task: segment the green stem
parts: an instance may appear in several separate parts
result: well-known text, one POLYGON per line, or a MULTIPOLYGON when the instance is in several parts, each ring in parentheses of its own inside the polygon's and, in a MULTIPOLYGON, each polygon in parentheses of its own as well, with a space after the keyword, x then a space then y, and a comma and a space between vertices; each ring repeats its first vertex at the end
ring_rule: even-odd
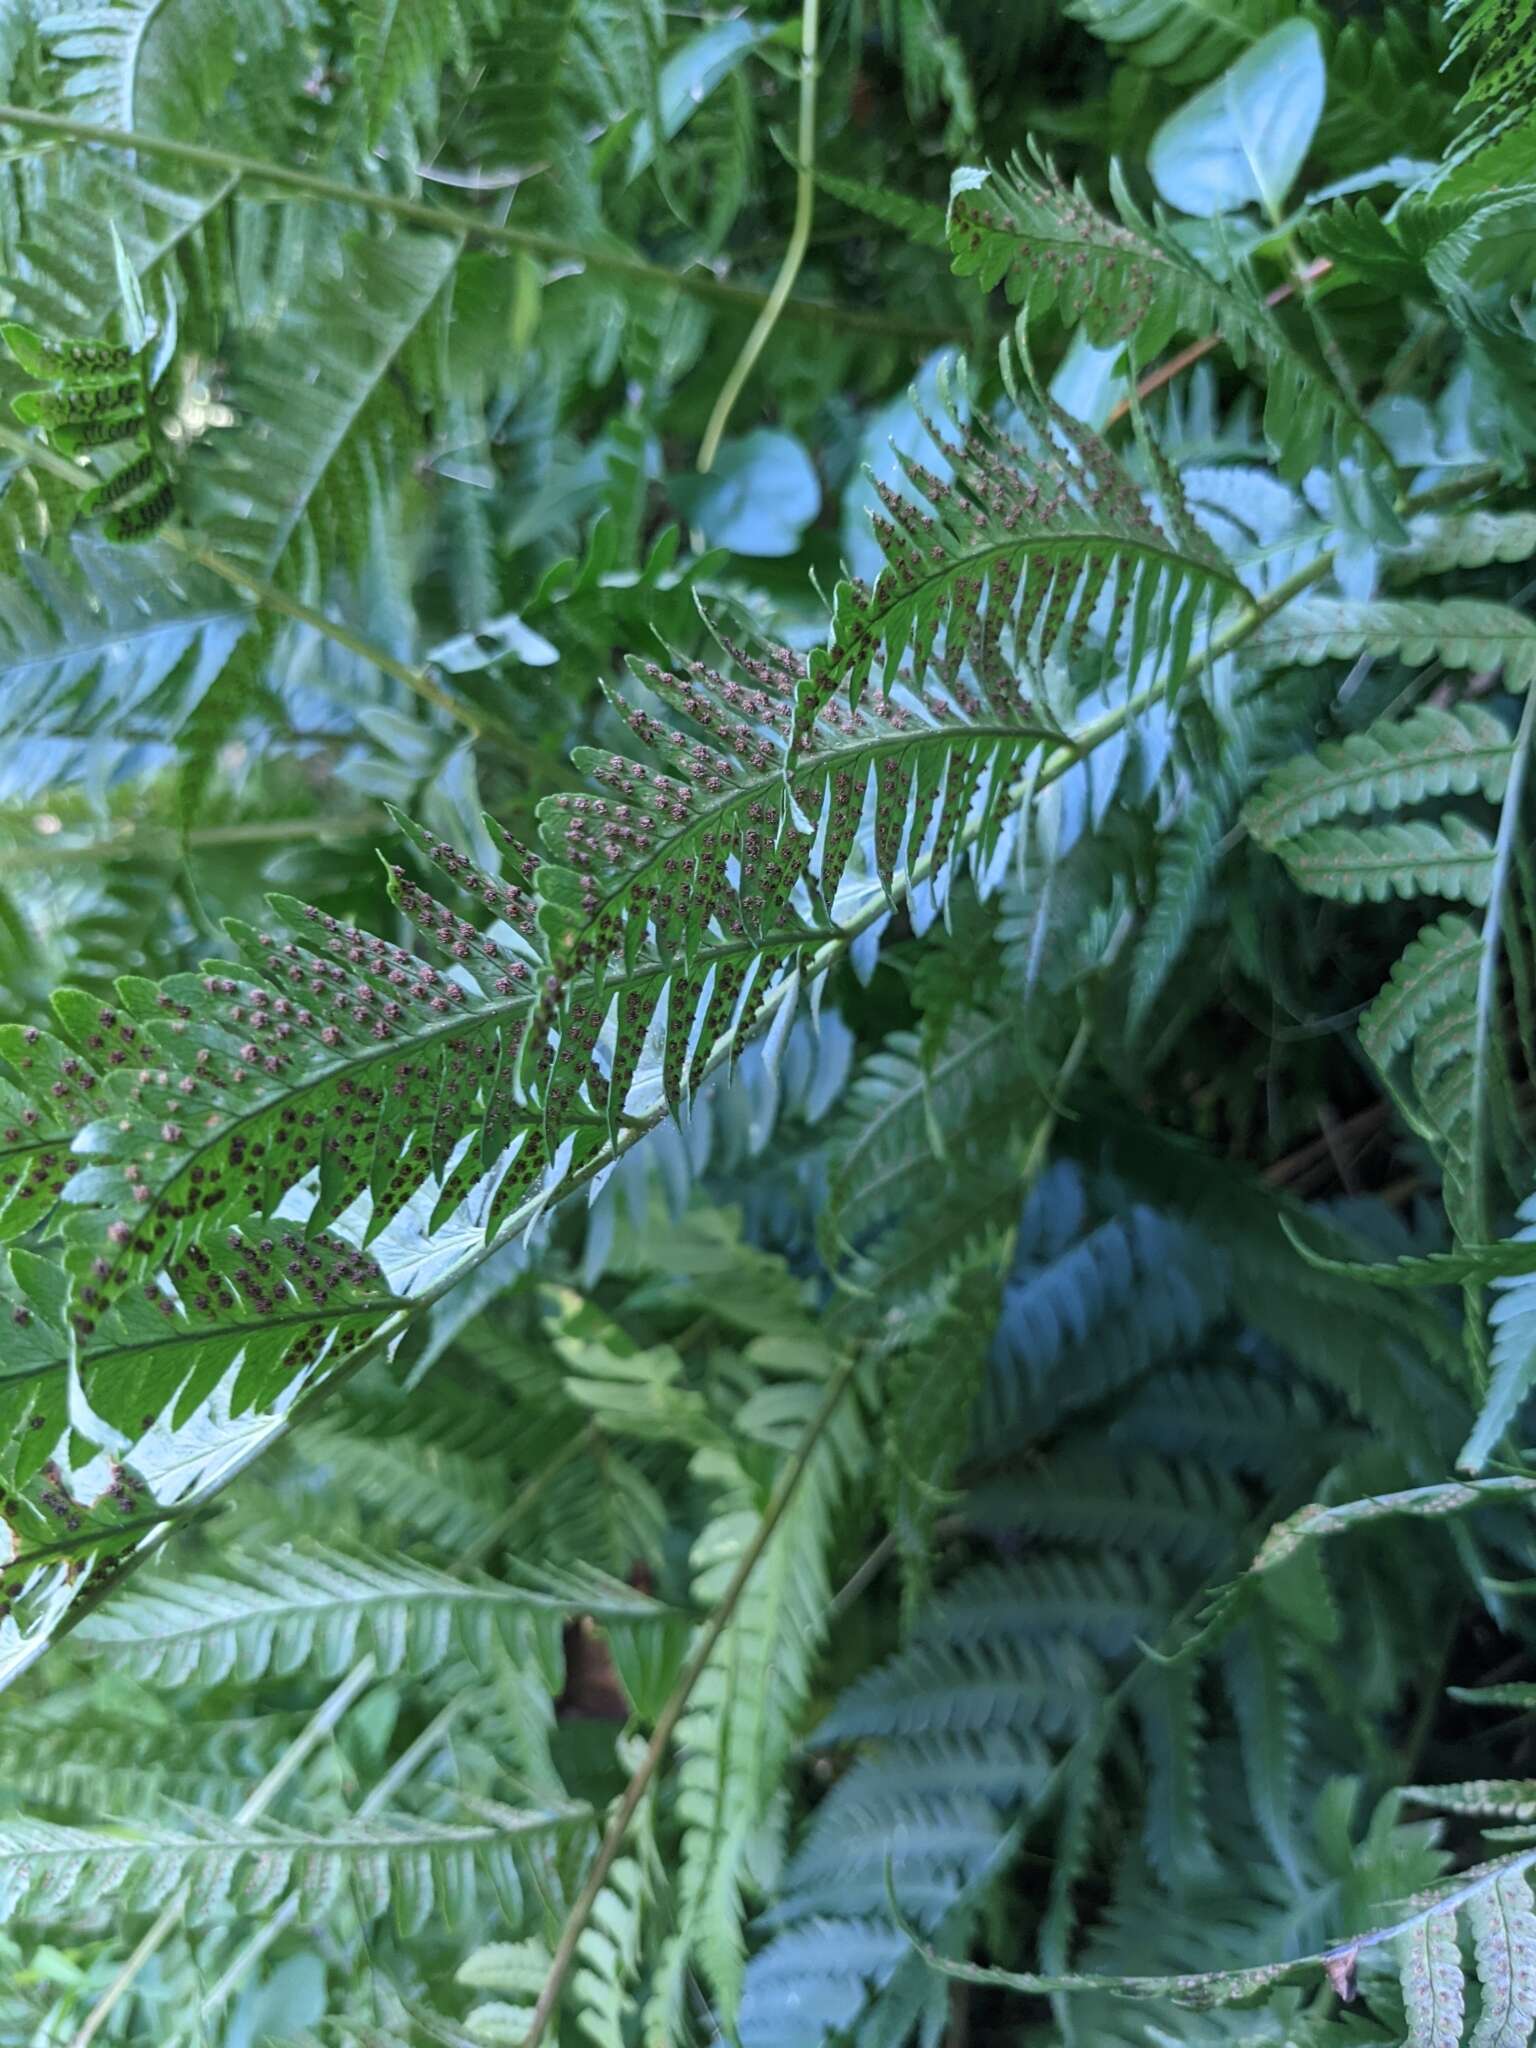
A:
MULTIPOLYGON (((578 261, 586 268, 644 287, 680 292, 742 311, 764 307, 765 295, 755 288, 729 283, 702 266, 678 272, 641 258, 532 229, 513 227, 464 210, 366 189, 316 173, 190 141, 109 126, 0 103, 0 124, 57 138, 162 156, 326 201, 368 209, 434 231, 468 236, 488 245, 518 250, 556 263, 578 261)), ((930 344, 965 339, 958 331, 825 302, 785 298, 781 317, 803 323, 930 344)))
POLYGON ((795 214, 779 274, 741 352, 721 388, 710 417, 698 457, 699 471, 710 471, 737 400, 785 308, 802 265, 811 234, 814 213, 819 0, 802 0, 798 154, 795 214))
POLYGON ((1470 1233, 1474 1242, 1488 1243, 1487 1196, 1488 1100, 1499 969, 1502 956, 1502 923, 1504 899, 1513 860, 1533 738, 1536 734, 1536 688, 1528 687, 1516 738, 1501 809, 1490 882, 1490 892, 1482 928, 1472 1049, 1471 1118, 1469 1157, 1470 1233))
POLYGON ((550 762, 503 721, 474 707, 444 688, 429 668, 403 662, 375 643, 213 549, 189 537, 173 532, 160 536, 193 561, 250 597, 256 605, 311 629, 375 667, 462 726, 476 740, 484 739, 520 762, 529 773, 549 783, 554 780, 550 762))
POLYGON ((15 849, 0 849, 0 873, 62 864, 180 859, 187 850, 281 843, 303 840, 328 841, 366 836, 389 828, 386 814, 369 811, 352 814, 276 820, 250 820, 216 826, 194 828, 184 834, 170 828, 140 827, 119 836, 80 843, 42 841, 15 849))
POLYGON ((757 1566, 791 1502, 815 1448, 853 1378, 859 1355, 851 1351, 830 1379, 822 1399, 775 1484, 760 1521, 716 1607, 712 1610, 674 1687, 657 1718, 649 1742, 610 1819, 583 1888, 566 1919, 546 1978, 520 2047, 535 2048, 548 2028, 575 1957, 576 1949, 633 1820, 688 1703, 757 1566))

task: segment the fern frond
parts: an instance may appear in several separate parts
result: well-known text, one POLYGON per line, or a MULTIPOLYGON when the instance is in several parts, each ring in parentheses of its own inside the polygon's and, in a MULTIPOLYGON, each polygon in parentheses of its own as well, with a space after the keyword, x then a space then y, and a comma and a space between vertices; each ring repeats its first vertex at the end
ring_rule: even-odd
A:
POLYGON ((796 709, 793 744, 800 749, 833 696, 845 683, 855 704, 869 676, 878 673, 888 689, 906 660, 921 679, 942 647, 940 674, 958 676, 964 654, 987 698, 1054 652, 1081 653, 1103 607, 1101 667, 1117 660, 1135 680, 1150 666, 1166 669, 1170 689, 1182 675, 1202 612, 1219 598, 1241 596, 1241 585, 1192 520, 1176 477, 1152 452, 1159 519, 1119 458, 1102 439, 1049 402, 1027 401, 1024 416, 1030 446, 978 422, 958 445, 929 430, 953 470, 947 482, 902 456, 905 475, 922 505, 877 482, 887 516, 874 523, 887 562, 872 592, 838 586, 830 648, 814 651, 796 709))
POLYGON ((1435 183, 1438 191, 1447 196, 1469 194, 1529 177, 1536 143, 1531 131, 1532 82, 1536 72, 1531 40, 1532 14, 1528 0, 1454 0, 1446 12, 1457 20, 1452 55, 1471 58, 1471 75, 1461 105, 1468 123, 1446 158, 1435 183))
POLYGON ((185 728, 227 667, 251 622, 251 613, 229 590, 167 549, 156 546, 136 562, 102 542, 77 538, 68 557, 29 555, 12 581, 0 582, 0 799, 31 800, 52 788, 81 783, 105 791, 131 762, 168 754, 167 737, 185 728), (152 601, 146 601, 145 565, 151 574, 152 601))
POLYGON ((1137 64, 1161 74, 1172 84, 1197 84, 1227 67, 1279 22, 1295 12, 1281 0, 1218 0, 1212 5, 1185 0, 1068 0, 1067 11, 1100 41, 1137 64))
POLYGON ((1451 707, 1421 706, 1401 720, 1377 720, 1369 729, 1287 762, 1269 776, 1243 812, 1244 823, 1260 844, 1283 853, 1287 841, 1347 812, 1359 816, 1398 810, 1431 798, 1479 793, 1495 803, 1503 797, 1513 751, 1509 730, 1496 715, 1474 702, 1451 707))
POLYGON ((446 1823, 423 1820, 341 1821, 334 1829, 312 1832, 268 1822, 258 1826, 200 1814, 175 1827, 107 1832, 27 1821, 0 1821, 0 1921, 21 1917, 47 1922, 68 1919, 86 1908, 110 1905, 117 1913, 155 1911, 184 1886, 187 1924, 268 1912, 290 1892, 297 1892, 305 1919, 318 1919, 329 1911, 344 1886, 364 1918, 373 1919, 392 1908, 403 1931, 418 1931, 435 1911, 454 1917, 466 1909, 474 1893, 476 1868, 517 1897, 514 1843, 553 1831, 583 1816, 578 1810, 507 1812, 497 1823, 446 1823))
POLYGON ((444 291, 462 246, 454 238, 401 235, 388 239, 348 238, 326 263, 314 263, 278 325, 243 349, 235 362, 229 397, 242 422, 241 432, 222 436, 189 478, 199 486, 191 500, 204 529, 225 552, 285 584, 311 590, 333 563, 357 567, 376 542, 384 491, 407 464, 416 434, 398 372, 424 369, 422 342, 445 306, 444 291))
POLYGON ((1044 157, 1033 166, 1016 156, 1006 170, 957 172, 951 198, 949 237, 954 269, 990 288, 1001 284, 1028 317, 1055 308, 1068 323, 1080 323, 1095 347, 1127 342, 1138 362, 1159 353, 1175 334, 1218 332, 1239 365, 1261 364, 1267 373, 1264 425, 1282 477, 1299 478, 1320 461, 1334 462, 1348 450, 1379 461, 1382 451, 1373 429, 1325 369, 1297 348, 1243 271, 1219 279, 1155 219, 1148 219, 1115 179, 1115 218, 1100 211, 1081 189, 1068 186, 1044 157))
POLYGON ((980 1735, 1003 1730, 1058 1735, 1082 1731, 1102 1686, 1102 1672, 1088 1652, 1070 1640, 1052 1644, 1048 1652, 1018 1640, 945 1645, 917 1643, 856 1683, 843 1696, 816 1733, 822 1746, 871 1737, 909 1736, 925 1732, 980 1735))
POLYGON ((1278 850, 1294 880, 1312 893, 1348 903, 1385 902, 1394 897, 1407 901, 1436 896, 1477 906, 1488 903, 1494 866, 1494 844, 1485 831, 1453 813, 1437 821, 1416 821, 1358 828, 1323 826, 1304 831, 1282 841, 1278 850))
POLYGON ((450 60, 467 66, 471 30, 492 20, 496 11, 489 0, 351 0, 359 79, 369 116, 369 141, 375 143, 406 89, 450 60))
POLYGON ((1454 570, 1525 561, 1536 555, 1536 513, 1521 511, 1502 512, 1475 510, 1467 512, 1419 513, 1407 520, 1407 546, 1392 551, 1386 559, 1389 572, 1404 576, 1444 574, 1454 570))
POLYGON ((1090 1447, 1060 1450, 1025 1490, 1013 1483, 982 1481, 967 1494, 966 1521, 980 1529, 1021 1532, 1046 1543, 1113 1548, 1174 1562, 1216 1565, 1230 1556, 1243 1519, 1242 1496, 1230 1475, 1187 1460, 1168 1462, 1143 1456, 1108 1461, 1090 1447))
MULTIPOLYGON (((733 2014, 740 2002, 745 1960, 743 1886, 778 1796, 780 1781, 808 1695, 813 1657, 823 1635, 831 1592, 828 1558, 840 1501, 861 1470, 866 1452, 865 1432, 848 1403, 819 1440, 793 1499, 700 1680, 677 1732, 683 1753, 676 1805, 684 1828, 678 1889, 680 1956, 696 1954, 726 2012, 733 2014)), ((705 1529, 695 1550, 699 1601, 716 1599, 756 1526, 755 1512, 731 1510, 705 1529)))
POLYGON ((520 1582, 496 1582, 482 1575, 456 1576, 398 1557, 378 1558, 325 1548, 287 1549, 227 1558, 228 1571, 157 1580, 127 1594, 82 1623, 82 1636, 102 1659, 146 1682, 174 1688, 287 1674, 305 1667, 332 1678, 370 1648, 381 1672, 433 1670, 456 1648, 482 1664, 496 1642, 527 1655, 525 1636, 543 1619, 543 1633, 574 1615, 641 1620, 663 1612, 652 1601, 598 1572, 525 1571, 520 1582))
POLYGON ((1005 1285, 983 1408, 985 1434, 1009 1439, 1094 1400, 1197 1343, 1225 1302, 1225 1276, 1202 1239, 1180 1223, 1140 1204, 1090 1226, 1081 1179, 1068 1163, 1059 1163, 1044 1173, 1031 1191, 1019 1224, 1013 1269, 1005 1285))
MULTIPOLYGON (((1536 1276, 1526 1275, 1495 1282, 1489 1321, 1492 1339, 1488 1384, 1476 1422, 1457 1459, 1459 1470, 1480 1473, 1498 1447, 1536 1381, 1536 1276)), ((1512 1246, 1536 1246, 1536 1196, 1524 1201, 1517 1213, 1523 1227, 1514 1234, 1512 1246)))
POLYGON ((85 1402, 101 1420, 131 1436, 146 1432, 165 1411, 174 1424, 185 1420, 229 1373, 234 1412, 266 1405, 323 1362, 334 1363, 369 1340, 398 1305, 374 1259, 319 1232, 307 1240, 291 1229, 267 1236, 260 1227, 235 1230, 166 1260, 163 1271, 108 1300, 86 1274, 72 1310, 67 1311, 57 1272, 20 1250, 11 1256, 16 1341, 0 1377, 0 1410, 19 1445, 16 1468, 23 1478, 55 1450, 67 1407, 71 1350, 85 1402))
POLYGON ((1024 1081, 1019 1062, 1019 1035, 1014 1022, 971 1017, 956 1020, 936 1058, 926 1061, 918 1033, 898 1033, 861 1065, 845 1100, 835 1170, 818 1226, 824 1257, 834 1264, 840 1245, 863 1242, 910 1203, 913 1176, 935 1160, 964 1158, 973 1145, 994 1143, 1003 1114, 1003 1096, 1024 1081))
POLYGON ((1360 1019, 1361 1044, 1380 1069, 1447 1012, 1466 1013, 1475 999, 1481 936, 1468 920, 1446 913, 1422 931, 1395 964, 1388 981, 1360 1019))
POLYGON ((1397 660, 1411 667, 1436 661, 1451 670, 1502 671, 1506 689, 1522 693, 1536 673, 1536 624, 1512 608, 1477 598, 1450 598, 1437 603, 1380 599, 1361 604, 1310 596, 1299 600, 1263 624, 1245 645, 1255 659, 1268 665, 1313 664, 1329 659, 1352 660, 1364 653, 1397 660))

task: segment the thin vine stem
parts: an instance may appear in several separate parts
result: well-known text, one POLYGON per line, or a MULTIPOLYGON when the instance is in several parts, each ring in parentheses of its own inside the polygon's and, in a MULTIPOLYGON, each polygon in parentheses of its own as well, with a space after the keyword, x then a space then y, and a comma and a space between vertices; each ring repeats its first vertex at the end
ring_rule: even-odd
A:
POLYGON ((816 186, 815 173, 819 19, 819 0, 802 0, 796 201, 791 231, 777 278, 762 309, 715 401, 699 452, 698 467, 701 472, 710 471, 740 394, 788 303, 804 259, 813 227, 816 186))
POLYGON ((680 1675, 659 1714, 644 1753, 613 1812, 585 1882, 564 1923, 548 1972, 520 2048, 537 2048, 553 2016, 580 1941, 633 1820, 688 1703, 755 1570, 793 1498, 819 1440, 830 1423, 855 1374, 859 1354, 851 1351, 832 1375, 821 1400, 775 1484, 756 1529, 715 1608, 711 1612, 680 1675))
MULTIPOLYGON (((585 269, 614 276, 638 286, 678 292, 740 310, 763 310, 771 296, 754 287, 734 283, 701 266, 680 270, 538 230, 511 226, 470 211, 372 190, 314 172, 191 141, 80 120, 70 116, 0 103, 0 125, 55 137, 58 141, 94 144, 169 158, 325 201, 363 208, 437 232, 466 236, 490 246, 516 250, 557 263, 579 262, 585 269)), ((907 320, 881 312, 786 296, 778 316, 799 323, 930 345, 966 339, 962 330, 907 320)))

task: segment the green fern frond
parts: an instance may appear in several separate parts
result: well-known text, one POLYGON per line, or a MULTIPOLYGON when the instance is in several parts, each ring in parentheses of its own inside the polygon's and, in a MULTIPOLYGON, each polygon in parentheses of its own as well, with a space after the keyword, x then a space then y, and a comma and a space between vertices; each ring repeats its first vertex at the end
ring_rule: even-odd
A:
POLYGON ((929 429, 954 471, 948 483, 906 457, 904 472, 920 503, 877 481, 885 515, 873 523, 887 562, 872 592, 841 584, 835 600, 831 646, 814 652, 795 712, 794 745, 798 751, 845 682, 854 703, 873 673, 889 688, 906 661, 919 679, 935 665, 941 677, 958 680, 965 655, 989 704, 1006 699, 1016 677, 1057 652, 1078 655, 1087 645, 1097 606, 1107 605, 1099 666, 1119 662, 1134 680, 1154 666, 1175 686, 1187 662, 1201 614, 1221 599, 1242 595, 1237 579, 1192 520, 1175 475, 1153 455, 1158 519, 1148 507, 1148 496, 1101 438, 1049 402, 1020 395, 1029 444, 978 423, 958 445, 929 429))
POLYGON ((241 351, 234 365, 228 398, 242 421, 240 432, 221 435, 188 480, 199 486, 191 501, 209 535, 230 555, 285 584, 313 590, 334 563, 356 568, 375 544, 384 492, 410 460, 410 383, 433 373, 427 340, 446 307, 445 290, 462 246, 456 239, 401 234, 387 239, 347 238, 329 260, 312 265, 279 324, 241 351))
POLYGON ((1536 69, 1531 40, 1532 11, 1528 0, 1453 0, 1446 13, 1456 24, 1452 55, 1471 59, 1471 75, 1461 104, 1467 120, 1465 128, 1445 160, 1435 185, 1446 196, 1469 194, 1530 177, 1536 146, 1531 124, 1532 82, 1536 69))
POLYGON ((140 1679, 160 1686, 217 1685, 233 1675, 246 1683, 271 1671, 283 1675, 306 1668, 334 1678, 370 1648, 381 1672, 433 1670, 455 1649, 483 1664, 496 1642, 516 1653, 534 1627, 548 1633, 576 1614, 640 1621, 663 1612, 648 1599, 600 1573, 529 1569, 511 1582, 447 1573, 397 1557, 382 1558, 316 1548, 265 1551, 258 1557, 230 1556, 227 1572, 154 1581, 82 1623, 82 1636, 100 1657, 140 1679))
MULTIPOLYGON (((1451 670, 1501 671, 1506 689, 1521 693, 1536 674, 1536 624, 1508 606, 1471 598, 1449 599, 1436 603, 1381 599, 1362 604, 1323 598, 1303 598, 1261 626, 1246 644, 1253 657, 1265 665, 1314 664, 1328 659, 1352 660, 1365 653, 1419 667, 1434 660, 1451 670)), ((1477 548, 1496 544, 1486 535, 1478 537, 1477 548)))
POLYGON ((1459 569, 1481 568, 1489 564, 1522 562, 1536 555, 1536 513, 1521 511, 1500 512, 1476 510, 1468 512, 1420 513, 1407 520, 1407 546, 1392 551, 1386 559, 1390 574, 1407 576, 1444 574, 1459 569))
POLYGON ((1466 1981, 1458 1937, 1458 1916, 1464 1915, 1472 1937, 1481 2002, 1476 2031, 1469 2037, 1480 2048, 1526 2048, 1536 2024, 1536 1924, 1526 1872, 1536 1854, 1528 1851, 1477 1866, 1432 1888, 1399 1920, 1358 1934, 1321 1953, 1239 1969, 1154 1977, 1026 1974, 947 1960, 908 1930, 930 1967, 951 1978, 1041 1996, 1109 1991, 1125 1998, 1158 2000, 1200 2011, 1241 2003, 1285 1984, 1330 1984, 1343 1995, 1353 1996, 1358 1959, 1381 1947, 1396 1950, 1408 2029, 1407 2048, 1460 2048, 1466 2014, 1466 1981))
POLYGON ((1055 1735, 1082 1731, 1102 1686, 1102 1673, 1089 1652, 1069 1639, 1040 1650, 1023 1641, 982 1641, 949 1645, 917 1643, 847 1690, 816 1733, 820 1745, 920 1733, 979 1734, 1007 1730, 1055 1735))
POLYGON ((927 1061, 918 1033, 898 1033, 863 1063, 846 1098, 834 1175, 817 1227, 828 1263, 835 1264, 841 1247, 860 1242, 901 1213, 910 1201, 913 1176, 935 1159, 962 1159, 977 1142, 992 1143, 997 1136, 1004 1094, 1026 1082, 1018 1058, 1018 1034, 1014 1023, 973 1017, 957 1020, 936 1058, 927 1061))
POLYGON ((1262 845, 1285 855, 1287 842, 1349 812, 1357 816, 1399 810, 1432 798, 1479 793, 1494 803, 1503 797, 1513 752, 1509 730, 1494 713, 1471 702, 1450 707, 1422 706, 1400 720, 1379 720, 1365 731, 1288 761, 1270 775, 1243 812, 1244 824, 1262 845))
POLYGON ((1243 1519, 1242 1498, 1231 1475, 1187 1460, 1165 1462, 1145 1456, 1109 1460, 1087 1447, 1062 1449, 1025 1490, 1010 1482, 984 1482, 973 1487, 966 1500, 966 1520, 977 1529, 1016 1530, 1043 1542, 1067 1546, 1108 1547, 1170 1562, 1215 1565, 1229 1557, 1243 1519))
POLYGON ((1384 902, 1394 897, 1407 901, 1436 896, 1481 907, 1489 901, 1495 849, 1487 833, 1453 813, 1438 820, 1364 827, 1315 827, 1283 840, 1278 850, 1294 880, 1311 893, 1347 903, 1384 902))
POLYGON ((1017 156, 1005 170, 957 172, 951 197, 949 241, 955 271, 991 288, 1001 284, 1028 317, 1055 308, 1068 323, 1079 323, 1096 347, 1127 342, 1137 362, 1156 354, 1178 333, 1218 332, 1239 365, 1260 364, 1267 374, 1264 424, 1282 476, 1299 478, 1312 466, 1351 450, 1378 461, 1383 453, 1373 430, 1326 370, 1298 349, 1243 271, 1219 279, 1157 221, 1146 218, 1115 175, 1115 218, 1100 211, 1079 188, 1069 187, 1042 156, 1033 167, 1017 156))
MULTIPOLYGON (((1481 1472, 1514 1422, 1525 1399, 1536 1384, 1536 1278, 1528 1275, 1498 1281, 1488 1319, 1492 1337, 1487 1388, 1475 1425, 1457 1459, 1459 1469, 1474 1473, 1481 1472)), ((1511 1248, 1536 1246, 1536 1197, 1523 1202, 1518 1213, 1523 1226, 1511 1241, 1511 1248)))
POLYGON ((375 143, 407 88, 451 59, 462 68, 468 66, 470 30, 491 21, 494 11, 488 0, 351 0, 359 81, 369 113, 369 141, 375 143))
POLYGON ((24 1478, 55 1450, 66 1410, 71 1352, 85 1402, 103 1421, 131 1436, 146 1432, 164 1412, 173 1425, 185 1420, 229 1374, 235 1412, 264 1405, 323 1362, 334 1363, 369 1340, 398 1305, 374 1260, 336 1239, 318 1233, 307 1240, 291 1229, 268 1236, 259 1226, 188 1247, 185 1256, 168 1258, 161 1273, 107 1301, 87 1273, 67 1313, 53 1273, 20 1250, 11 1256, 17 1338, 0 1379, 0 1408, 21 1446, 16 1470, 24 1478))
POLYGON ((1192 0, 1068 0, 1068 12, 1099 40, 1143 67, 1159 72, 1172 84, 1197 84, 1230 65, 1281 20, 1290 18, 1294 10, 1277 0, 1218 0, 1216 5, 1192 4, 1192 0))
MULTIPOLYGON (((820 1437, 798 1490, 701 1677, 677 1732, 683 1754, 676 1804, 684 1828, 678 1886, 680 1956, 696 1955, 726 2013, 734 2013, 740 2002, 745 1961, 743 1888, 766 1829, 771 1837, 780 1780, 808 1698, 813 1656, 823 1636, 831 1594, 828 1559, 841 1501, 861 1474, 868 1446, 853 1406, 845 1402, 831 1430, 820 1437)), ((717 1598, 757 1524, 754 1511, 732 1511, 706 1527, 695 1550, 697 1597, 706 1604, 717 1598)))
POLYGON ((268 1912, 293 1891, 307 1920, 329 1912, 344 1887, 360 1914, 371 1921, 392 1908, 402 1930, 418 1931, 435 1911, 454 1918, 469 1908, 479 1866, 492 1883, 517 1895, 514 1844, 553 1831, 581 1816, 581 1811, 509 1811, 495 1823, 447 1823, 423 1820, 345 1821, 325 1831, 224 1821, 212 1815, 189 1817, 181 1826, 108 1832, 28 1821, 0 1821, 0 1919, 67 1920, 86 1907, 109 1905, 117 1912, 154 1912, 185 1887, 183 1906, 188 1924, 268 1912))
POLYGON ((1393 968, 1388 981, 1360 1019, 1361 1043, 1376 1065, 1384 1070, 1390 1061, 1447 1012, 1467 1013, 1475 997, 1482 936, 1471 923, 1448 912, 1421 931, 1393 968))

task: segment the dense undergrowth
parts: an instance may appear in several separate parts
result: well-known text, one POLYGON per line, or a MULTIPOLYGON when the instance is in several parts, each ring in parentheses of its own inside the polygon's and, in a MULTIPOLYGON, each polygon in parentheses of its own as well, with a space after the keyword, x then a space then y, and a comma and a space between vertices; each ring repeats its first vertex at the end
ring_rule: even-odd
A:
POLYGON ((24 2044, 891 2044, 1518 2048, 1536 2031, 1532 1389, 1536 1374, 1536 864, 1531 857, 1536 561, 1536 14, 1528 0, 1370 8, 1227 0, 867 0, 685 12, 642 0, 0 0, 0 1517, 0 2042, 24 2044))

